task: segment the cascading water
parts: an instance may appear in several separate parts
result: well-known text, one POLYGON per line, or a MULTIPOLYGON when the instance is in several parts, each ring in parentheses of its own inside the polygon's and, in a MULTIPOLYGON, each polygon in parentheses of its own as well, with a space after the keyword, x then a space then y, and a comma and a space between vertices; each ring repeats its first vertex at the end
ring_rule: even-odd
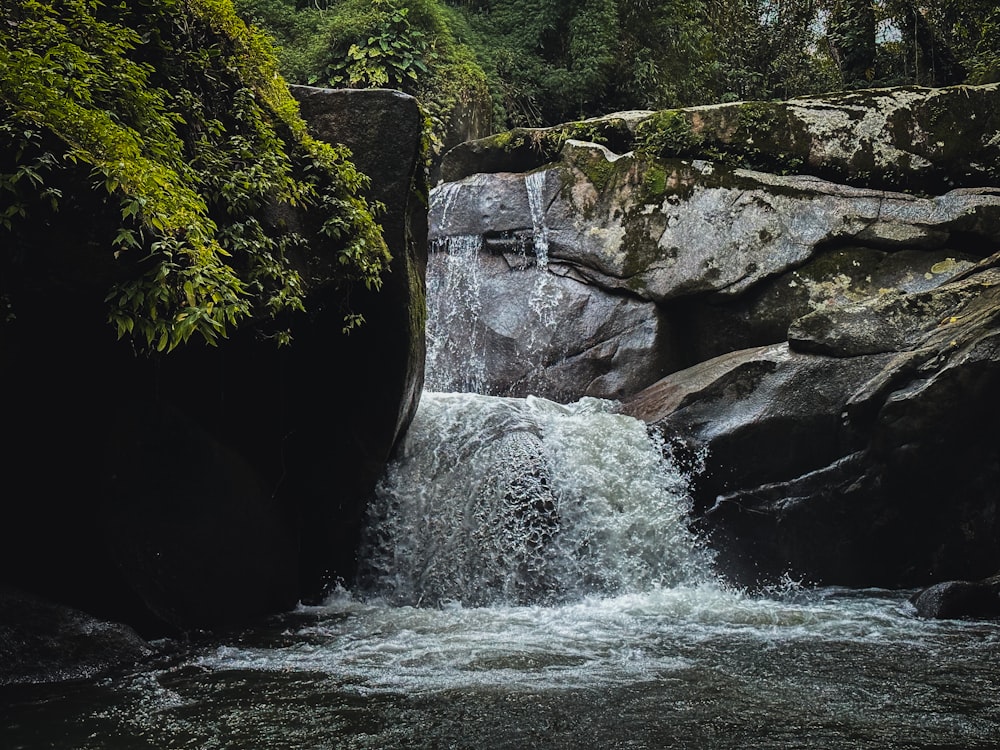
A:
MULTIPOLYGON (((520 356, 512 357, 508 351, 507 359, 518 359, 526 363, 522 378, 527 384, 537 379, 543 366, 538 360, 538 352, 550 343, 559 325, 567 297, 564 281, 549 271, 548 230, 545 221, 545 176, 545 171, 527 174, 524 179, 525 196, 532 223, 531 236, 505 238, 502 253, 492 253, 479 235, 451 234, 432 244, 427 276, 428 315, 426 329, 427 345, 425 387, 432 392, 454 391, 491 394, 491 350, 497 348, 516 349, 520 356), (500 297, 504 302, 504 310, 485 309, 491 300, 500 297), (518 276, 513 290, 504 282, 511 272, 518 276)), ((457 183, 447 183, 432 190, 432 199, 440 208, 440 224, 447 225, 453 204, 457 201, 462 186, 457 183)))
POLYGON ((367 587, 396 604, 439 604, 451 601, 469 605, 576 601, 589 594, 616 595, 708 580, 708 557, 685 526, 688 508, 683 477, 669 465, 641 422, 613 411, 614 403, 590 398, 567 406, 536 398, 507 399, 467 394, 425 393, 398 460, 389 468, 372 509, 362 577, 367 587))
POLYGON ((549 239, 545 216, 545 185, 549 174, 547 170, 525 174, 525 187, 532 220, 532 240, 536 263, 537 274, 530 303, 531 310, 537 316, 543 327, 551 328, 557 324, 557 316, 560 306, 560 292, 553 276, 548 273, 549 253, 549 239))
POLYGON ((480 324, 482 272, 478 257, 482 242, 478 235, 466 236, 448 237, 429 262, 433 270, 427 279, 428 319, 426 333, 426 355, 425 386, 431 390, 454 390, 464 392, 483 392, 486 381, 485 332, 480 324))
POLYGON ((545 219, 544 189, 548 171, 538 171, 526 174, 524 180, 530 214, 532 221, 534 250, 540 268, 544 268, 548 262, 548 230, 545 219))

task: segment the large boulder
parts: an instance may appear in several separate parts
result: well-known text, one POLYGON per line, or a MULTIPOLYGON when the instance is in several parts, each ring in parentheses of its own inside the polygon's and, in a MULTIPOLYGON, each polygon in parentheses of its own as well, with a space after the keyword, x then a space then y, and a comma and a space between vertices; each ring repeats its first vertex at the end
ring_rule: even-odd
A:
POLYGON ((854 185, 937 194, 956 187, 1000 186, 1000 142, 999 85, 995 84, 939 88, 903 87, 855 91, 797 98, 782 102, 737 102, 672 110, 624 112, 548 128, 520 129, 461 144, 446 155, 441 171, 444 181, 452 182, 477 173, 530 170, 555 161, 565 140, 578 139, 604 144, 617 153, 639 150, 665 157, 711 156, 714 160, 773 173, 807 174, 854 185))
POLYGON ((1000 190, 992 188, 954 190, 933 198, 849 186, 805 176, 779 176, 711 163, 635 155, 618 156, 597 145, 568 140, 557 163, 528 174, 477 175, 439 189, 443 197, 431 206, 432 240, 455 235, 545 235, 549 260, 570 266, 581 278, 609 290, 659 302, 708 293, 735 298, 771 276, 794 270, 832 246, 852 245, 886 250, 947 248, 957 240, 981 244, 1000 233, 1000 190), (524 189, 526 180, 535 192, 524 189))
MULTIPOLYGON (((1000 247, 999 86, 939 89, 887 89, 769 103, 741 103, 658 112, 630 112, 546 129, 518 130, 459 146, 446 156, 442 170, 447 180, 431 194, 431 246, 447 254, 456 240, 477 245, 483 270, 517 246, 562 283, 649 306, 650 319, 667 335, 647 355, 669 374, 653 383, 654 367, 618 378, 623 409, 662 432, 675 458, 691 470, 697 524, 713 540, 721 570, 744 585, 771 582, 790 575, 816 583, 915 587, 946 579, 978 579, 1000 568, 1000 442, 988 427, 1000 416, 996 289, 1000 247)), ((491 294, 483 324, 523 318, 520 293, 491 294)), ((593 381, 567 366, 560 374, 564 399, 585 394, 593 381)), ((558 334, 565 340, 585 341, 585 316, 565 314, 558 334)), ((563 364, 547 339, 532 354, 549 369, 563 364)), ((506 372, 501 346, 488 371, 506 372)), ((522 368, 526 351, 507 347, 522 368)))
POLYGON ((791 326, 793 331, 815 319, 809 338, 798 336, 771 348, 732 353, 669 376, 626 403, 624 410, 657 426, 673 443, 679 456, 696 456, 701 470, 693 486, 702 526, 712 538, 723 570, 747 586, 789 575, 817 583, 916 587, 941 579, 982 577, 996 567, 1000 538, 1000 498, 994 489, 1000 477, 1000 445, 988 427, 1000 416, 1000 363, 997 345, 997 270, 989 259, 969 273, 930 292, 909 295, 889 294, 891 314, 883 297, 807 315, 791 326), (877 334, 886 320, 893 322, 876 347, 877 334))
MULTIPOLYGON (((395 92, 295 89, 308 125, 319 139, 349 144, 359 168, 372 178, 367 198, 387 206, 379 219, 394 259, 381 291, 353 290, 349 309, 364 316, 365 324, 344 335, 344 291, 331 286, 312 289, 303 312, 283 321, 293 333, 292 345, 279 347, 250 322, 213 347, 192 343, 165 355, 136 355, 128 341, 118 341, 105 316, 106 279, 73 258, 87 255, 64 233, 66 264, 54 272, 41 267, 31 279, 39 291, 17 307, 17 318, 3 327, 3 364, 0 370, 7 434, 16 436, 3 461, 4 512, 0 561, 4 580, 103 617, 131 623, 146 633, 235 625, 321 594, 334 580, 352 576, 363 508, 393 447, 413 413, 422 386, 425 235, 421 146, 422 120, 415 99, 395 92)), ((281 213, 267 220, 294 226, 299 216, 281 213)))
POLYGON ((919 617, 933 619, 1000 619, 1000 575, 979 581, 947 581, 936 584, 916 593, 911 600, 919 617))

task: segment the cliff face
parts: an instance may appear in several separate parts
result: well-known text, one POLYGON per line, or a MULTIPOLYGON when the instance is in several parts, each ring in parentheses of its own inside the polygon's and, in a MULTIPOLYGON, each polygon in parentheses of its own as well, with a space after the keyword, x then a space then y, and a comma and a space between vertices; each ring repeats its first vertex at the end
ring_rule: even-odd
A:
MULTIPOLYGON (((3 328, 0 388, 4 395, 5 431, 13 442, 3 458, 2 576, 5 582, 150 631, 228 626, 318 595, 337 578, 351 577, 361 514, 383 466, 414 410, 422 385, 426 233, 420 115, 415 100, 398 92, 298 90, 303 115, 316 138, 350 145, 358 165, 373 178, 366 197, 386 204, 379 220, 393 260, 380 292, 354 288, 348 302, 340 285, 317 286, 307 293, 306 312, 286 314, 279 322, 292 333, 292 345, 279 348, 254 321, 246 322, 214 347, 192 342, 167 354, 139 354, 108 325, 99 279, 88 278, 87 264, 77 263, 72 286, 63 275, 37 268, 32 282, 38 291, 3 328), (347 334, 342 333, 345 311, 363 315, 365 322, 347 334)), ((284 206, 267 218, 278 227, 316 220, 284 206)), ((65 257, 86 257, 86 248, 73 247, 71 227, 58 227, 65 257)), ((323 260, 300 248, 302 267, 323 260)))
POLYGON ((521 338, 537 341, 541 370, 529 384, 519 371, 524 353, 485 364, 484 391, 520 396, 526 387, 564 401, 586 395, 611 397, 664 433, 676 456, 691 465, 698 523, 714 542, 724 573, 751 585, 789 575, 828 584, 913 586, 953 577, 979 578, 1000 569, 1000 501, 994 481, 1000 472, 1000 443, 989 435, 998 410, 995 285, 1000 246, 999 88, 991 86, 944 89, 889 89, 771 103, 743 103, 658 112, 627 112, 542 130, 516 131, 460 145, 446 156, 431 207, 431 284, 455 247, 476 244, 489 280, 477 336, 501 340, 513 315, 493 289, 527 284, 551 292, 545 317, 520 314, 521 338), (623 338, 610 324, 623 304, 645 313, 647 336, 623 338))

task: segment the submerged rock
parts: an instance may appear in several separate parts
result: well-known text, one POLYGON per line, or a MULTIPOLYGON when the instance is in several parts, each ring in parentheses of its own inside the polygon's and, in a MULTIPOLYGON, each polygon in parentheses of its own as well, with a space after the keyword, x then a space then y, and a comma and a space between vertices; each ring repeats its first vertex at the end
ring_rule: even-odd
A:
POLYGON ((1000 618, 1000 575, 981 581, 948 581, 937 584, 917 593, 912 599, 918 616, 931 619, 993 619, 1000 618))
POLYGON ((77 610, 61 606, 6 587, 0 587, 0 685, 61 682, 93 678, 114 670, 128 667, 151 655, 153 649, 131 629, 122 625, 101 621, 77 610))

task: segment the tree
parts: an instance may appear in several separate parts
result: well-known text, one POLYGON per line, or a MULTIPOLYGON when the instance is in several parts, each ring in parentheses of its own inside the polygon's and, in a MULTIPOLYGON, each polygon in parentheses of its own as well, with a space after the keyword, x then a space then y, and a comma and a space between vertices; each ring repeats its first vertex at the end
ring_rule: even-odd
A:
POLYGON ((877 76, 876 65, 876 31, 874 7, 871 0, 834 0, 830 10, 827 25, 827 41, 831 55, 839 68, 842 85, 847 88, 861 88, 872 85, 877 76))
MULTIPOLYGON (((92 274, 107 276, 109 317, 120 333, 158 350, 170 350, 195 335, 212 344, 240 320, 277 318, 281 313, 302 309, 309 286, 326 282, 378 287, 390 257, 370 207, 358 194, 367 181, 350 163, 346 149, 318 143, 307 134, 266 40, 236 17, 228 0, 124 0, 106 6, 97 0, 8 0, 0 8, 0 192, 5 197, 0 220, 0 294, 15 310, 22 279, 67 245, 85 255, 92 274), (308 236, 276 225, 266 217, 274 208, 315 211, 316 224, 308 236), (296 246, 310 242, 329 251, 326 268, 304 270, 292 262, 296 246)), ((288 338, 280 329, 273 334, 282 342, 288 338)))

